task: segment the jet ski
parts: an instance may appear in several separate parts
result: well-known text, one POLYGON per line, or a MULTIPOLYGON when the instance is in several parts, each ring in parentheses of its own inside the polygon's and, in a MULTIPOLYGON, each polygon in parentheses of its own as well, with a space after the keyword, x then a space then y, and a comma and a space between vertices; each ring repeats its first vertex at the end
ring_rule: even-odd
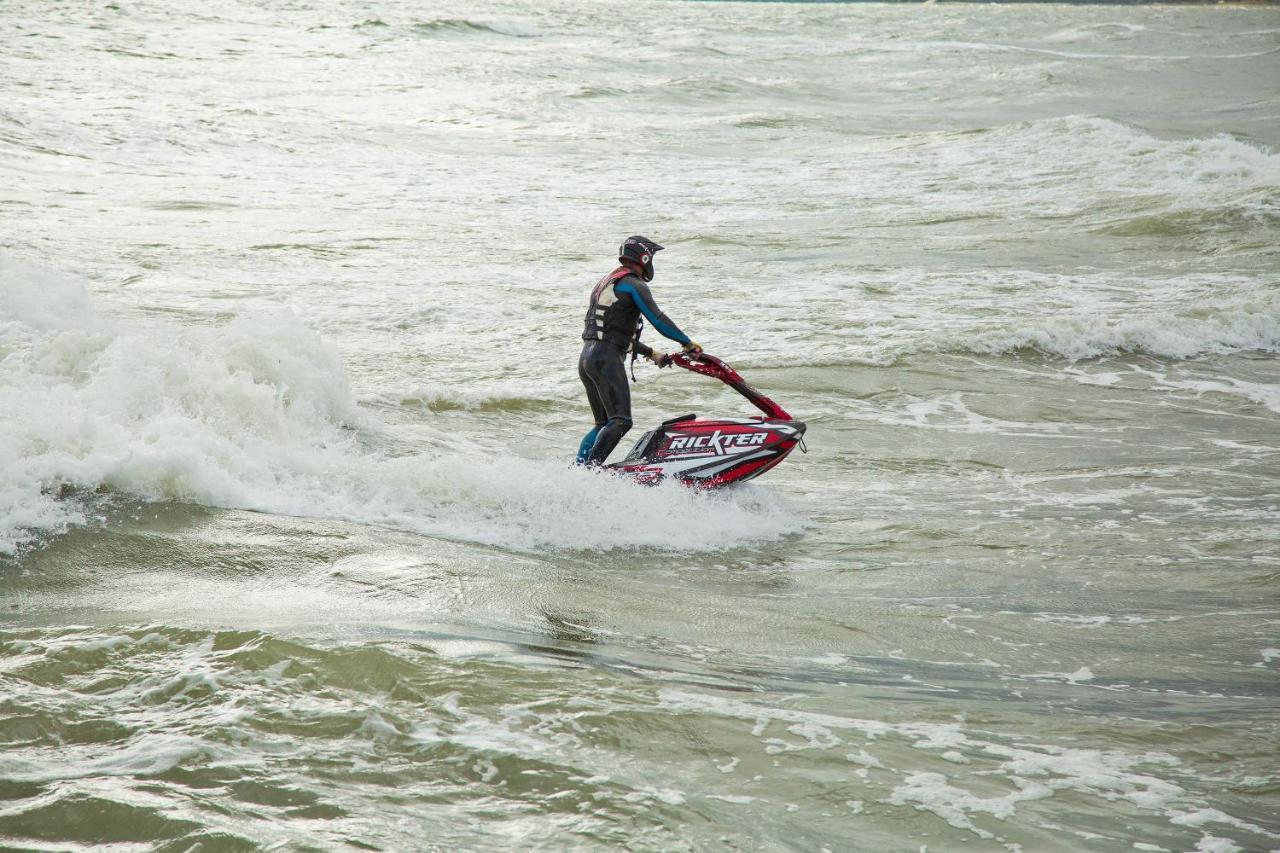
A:
POLYGON ((714 489, 750 480, 776 466, 796 447, 807 453, 803 439, 806 427, 776 403, 745 382, 740 375, 722 360, 706 353, 692 354, 677 353, 670 356, 670 362, 684 369, 720 380, 739 393, 764 413, 764 417, 699 419, 694 413, 667 420, 642 436, 622 461, 605 466, 644 484, 653 484, 670 477, 698 489, 714 489))

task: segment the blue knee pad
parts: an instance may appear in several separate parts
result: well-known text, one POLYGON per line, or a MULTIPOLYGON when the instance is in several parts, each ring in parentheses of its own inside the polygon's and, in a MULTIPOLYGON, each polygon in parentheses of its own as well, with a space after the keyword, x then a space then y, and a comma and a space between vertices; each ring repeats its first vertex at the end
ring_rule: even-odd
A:
POLYGON ((578 464, 584 464, 594 444, 602 426, 596 426, 585 435, 579 446, 575 462, 578 464))

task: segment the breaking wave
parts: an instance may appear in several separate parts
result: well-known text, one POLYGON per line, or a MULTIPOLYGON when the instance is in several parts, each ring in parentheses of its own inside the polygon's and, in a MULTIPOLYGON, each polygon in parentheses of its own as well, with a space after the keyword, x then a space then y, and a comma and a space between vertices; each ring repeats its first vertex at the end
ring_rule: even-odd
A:
MULTIPOLYGON (((848 321, 841 326, 825 319, 826 327, 806 337, 806 350, 785 355, 789 364, 823 365, 854 364, 889 367, 911 356, 934 354, 998 355, 1027 350, 1067 362, 1137 354, 1175 361, 1236 352, 1280 353, 1280 287, 1227 275, 1177 276, 1120 283, 1110 271, 1090 276, 1034 273, 1030 271, 987 271, 942 275, 902 269, 862 287, 872 299, 852 300, 845 306, 825 309, 834 317, 842 315, 848 321)), ((744 367, 776 365, 779 354, 768 343, 746 343, 737 361, 744 367)), ((801 315, 796 322, 816 326, 825 320, 801 315)))
POLYGON ((749 490, 732 496, 699 496, 679 487, 642 488, 555 462, 493 458, 452 451, 393 456, 381 446, 381 423, 356 404, 343 364, 329 345, 287 311, 212 327, 185 327, 102 316, 80 285, 0 258, 0 552, 13 554, 51 534, 91 521, 90 501, 76 496, 107 494, 389 525, 422 533, 514 548, 604 549, 638 547, 683 550, 715 549, 779 536, 800 529, 800 521, 766 494, 749 490))
MULTIPOLYGON (((443 18, 412 23, 407 26, 407 30, 419 36, 429 37, 447 35, 472 35, 483 34, 522 38, 534 37, 540 34, 530 25, 516 21, 476 20, 461 18, 443 18)), ((394 33, 403 29, 398 25, 394 25, 379 18, 372 18, 353 25, 352 29, 368 32, 383 30, 394 33)))
POLYGON ((549 410, 560 404, 561 400, 549 395, 530 395, 526 393, 524 384, 512 383, 480 388, 445 388, 416 386, 396 396, 399 405, 409 408, 425 408, 434 412, 459 411, 490 413, 513 413, 549 410))
POLYGON ((930 212, 939 216, 972 215, 975 194, 988 203, 987 213, 998 212, 1015 218, 1062 219, 1098 233, 1182 233, 1273 224, 1280 220, 1280 154, 1225 134, 1199 138, 1163 139, 1129 125, 1096 116, 1066 116, 967 131, 920 135, 915 144, 921 147, 914 160, 922 186, 912 187, 919 197, 928 199, 930 212), (939 177, 963 174, 964 181, 940 181, 939 177))
POLYGON ((1094 314, 1072 314, 1004 329, 977 330, 956 341, 950 349, 983 354, 1000 354, 1027 348, 1073 361, 1122 354, 1142 354, 1171 359, 1187 359, 1202 355, 1242 351, 1280 352, 1280 303, 1274 298, 1249 305, 1190 309, 1180 312, 1117 317, 1094 314))
POLYGON ((421 35, 431 35, 445 33, 455 33, 464 34, 473 33, 490 34, 522 38, 537 36, 538 32, 529 25, 512 21, 479 21, 468 19, 437 19, 413 24, 411 30, 421 35))

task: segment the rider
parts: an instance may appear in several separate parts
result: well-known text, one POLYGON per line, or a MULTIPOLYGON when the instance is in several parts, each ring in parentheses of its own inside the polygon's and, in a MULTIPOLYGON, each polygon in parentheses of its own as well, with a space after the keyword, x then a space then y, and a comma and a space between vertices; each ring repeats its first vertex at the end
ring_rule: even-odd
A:
POLYGON ((601 279, 592 291, 582 336, 584 345, 579 362, 579 375, 586 389, 596 426, 582 439, 577 456, 577 463, 600 466, 632 425, 630 395, 623 362, 628 349, 662 367, 667 365, 669 357, 656 352, 638 340, 645 318, 662 335, 682 345, 685 352, 698 353, 703 349, 681 331, 656 305, 647 284, 654 278, 653 255, 663 247, 642 236, 631 236, 619 248, 619 267, 601 279))

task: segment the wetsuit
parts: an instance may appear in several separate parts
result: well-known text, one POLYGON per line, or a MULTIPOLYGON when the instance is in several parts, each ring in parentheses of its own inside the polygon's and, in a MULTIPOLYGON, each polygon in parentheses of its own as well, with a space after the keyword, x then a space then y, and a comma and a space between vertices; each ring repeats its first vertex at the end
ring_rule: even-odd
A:
POLYGON ((584 345, 579 362, 579 375, 586 389, 596 426, 582 440, 576 461, 601 465, 632 425, 629 387, 623 362, 628 350, 649 358, 653 350, 638 340, 645 318, 662 335, 682 345, 690 343, 690 339, 657 307, 646 283, 624 265, 599 280, 592 292, 582 336, 584 345))

